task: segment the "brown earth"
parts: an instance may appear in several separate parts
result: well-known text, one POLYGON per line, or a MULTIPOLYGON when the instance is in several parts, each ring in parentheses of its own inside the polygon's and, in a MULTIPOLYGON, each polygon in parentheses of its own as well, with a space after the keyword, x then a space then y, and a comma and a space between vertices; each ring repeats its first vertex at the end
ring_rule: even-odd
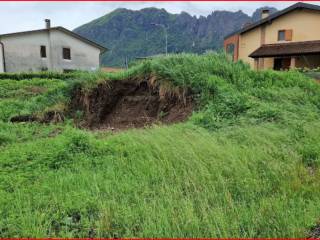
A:
POLYGON ((155 78, 151 78, 143 80, 134 79, 111 81, 99 84, 96 88, 87 91, 80 89, 75 90, 72 98, 71 107, 73 114, 80 110, 83 114, 84 121, 78 124, 83 127, 87 127, 93 129, 105 129, 116 130, 132 128, 137 128, 146 126, 156 122, 171 123, 180 122, 186 120, 191 114, 194 106, 191 91, 176 87, 174 88, 166 87, 156 84, 155 78))
POLYGON ((64 120, 64 115, 62 112, 52 111, 48 111, 43 114, 43 116, 29 115, 20 115, 14 116, 10 118, 10 122, 14 123, 25 122, 31 122, 50 123, 54 123, 63 122, 64 120))

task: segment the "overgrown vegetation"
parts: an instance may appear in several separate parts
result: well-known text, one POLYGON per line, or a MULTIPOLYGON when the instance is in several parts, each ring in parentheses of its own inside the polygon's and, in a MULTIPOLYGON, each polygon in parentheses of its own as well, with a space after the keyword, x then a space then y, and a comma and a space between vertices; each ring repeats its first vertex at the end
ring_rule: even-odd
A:
POLYGON ((320 144, 319 133, 320 87, 318 83, 298 72, 251 71, 244 63, 230 63, 225 56, 214 54, 200 55, 177 55, 145 61, 124 72, 111 74, 99 73, 77 73, 66 80, 54 77, 49 79, 34 77, 24 80, 0 79, 0 237, 230 237, 306 237, 319 221, 320 199, 320 144), (197 98, 198 107, 188 122, 167 126, 160 125, 142 129, 135 129, 115 134, 108 132, 92 132, 74 127, 73 119, 67 118, 65 122, 56 124, 24 123, 9 123, 13 116, 25 114, 41 114, 51 109, 67 109, 72 89, 81 86, 86 92, 105 81, 133 78, 139 79, 148 76, 155 76, 155 81, 166 87, 166 91, 173 91, 177 87, 190 87, 197 98))

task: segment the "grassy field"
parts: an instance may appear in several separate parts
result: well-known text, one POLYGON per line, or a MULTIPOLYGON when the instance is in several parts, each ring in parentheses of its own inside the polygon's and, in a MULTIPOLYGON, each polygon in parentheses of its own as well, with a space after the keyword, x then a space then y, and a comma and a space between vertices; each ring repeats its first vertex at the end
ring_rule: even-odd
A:
POLYGON ((320 220, 320 120, 320 87, 318 83, 297 72, 252 71, 243 63, 232 64, 224 56, 213 54, 201 55, 178 55, 159 58, 141 63, 124 72, 114 73, 77 73, 73 75, 47 74, 0 75, 0 237, 221 237, 307 237, 320 220), (118 133, 80 129, 75 126, 72 118, 67 116, 65 122, 56 124, 26 123, 9 123, 12 116, 33 114, 39 116, 50 110, 67 111, 72 90, 81 84, 88 91, 99 82, 125 79, 132 76, 141 77, 152 74, 156 76, 160 84, 169 84, 167 91, 172 91, 177 87, 190 87, 197 97, 198 107, 187 122, 167 126, 159 124, 143 129, 134 129, 118 133))

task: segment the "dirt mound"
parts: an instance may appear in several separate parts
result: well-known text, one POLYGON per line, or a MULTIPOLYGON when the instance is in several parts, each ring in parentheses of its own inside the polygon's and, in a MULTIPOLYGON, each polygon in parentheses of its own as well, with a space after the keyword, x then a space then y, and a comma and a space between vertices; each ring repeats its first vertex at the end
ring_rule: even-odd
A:
POLYGON ((136 127, 141 127, 156 122, 170 123, 179 122, 184 120, 191 115, 193 108, 193 101, 191 91, 180 88, 166 88, 160 85, 154 84, 155 80, 151 78, 147 80, 137 80, 135 79, 112 81, 100 84, 95 88, 87 92, 80 89, 76 89, 73 95, 72 100, 71 107, 74 113, 82 111, 84 120, 80 125, 95 129, 110 129, 114 130, 125 129, 136 127))

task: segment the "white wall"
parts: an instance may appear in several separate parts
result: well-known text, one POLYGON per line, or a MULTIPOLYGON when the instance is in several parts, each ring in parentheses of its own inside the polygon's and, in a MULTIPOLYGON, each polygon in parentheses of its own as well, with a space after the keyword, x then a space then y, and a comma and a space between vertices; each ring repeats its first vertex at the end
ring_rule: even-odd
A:
POLYGON ((94 70, 99 68, 99 59, 100 49, 97 48, 78 39, 58 30, 53 29, 49 31, 34 32, 26 34, 18 34, 0 37, 0 40, 5 44, 6 72, 21 72, 40 71, 45 69, 57 71, 70 70, 94 70), (63 47, 69 47, 71 50, 71 60, 64 60, 62 56, 62 51, 63 47), (40 46, 42 45, 46 46, 47 58, 41 58, 40 53, 40 46))
POLYGON ((56 70, 70 69, 91 70, 95 70, 99 68, 99 64, 100 58, 99 60, 100 51, 99 49, 80 40, 57 30, 53 30, 51 33, 52 59, 53 69, 56 70), (67 60, 63 59, 62 50, 64 47, 71 48, 71 60, 67 60))
POLYGON ((19 72, 40 71, 45 68, 48 68, 48 59, 41 59, 40 54, 40 46, 43 45, 48 46, 48 36, 47 32, 36 32, 36 33, 16 35, 7 36, 1 37, 1 40, 4 44, 5 51, 6 71, 9 72, 19 72))

